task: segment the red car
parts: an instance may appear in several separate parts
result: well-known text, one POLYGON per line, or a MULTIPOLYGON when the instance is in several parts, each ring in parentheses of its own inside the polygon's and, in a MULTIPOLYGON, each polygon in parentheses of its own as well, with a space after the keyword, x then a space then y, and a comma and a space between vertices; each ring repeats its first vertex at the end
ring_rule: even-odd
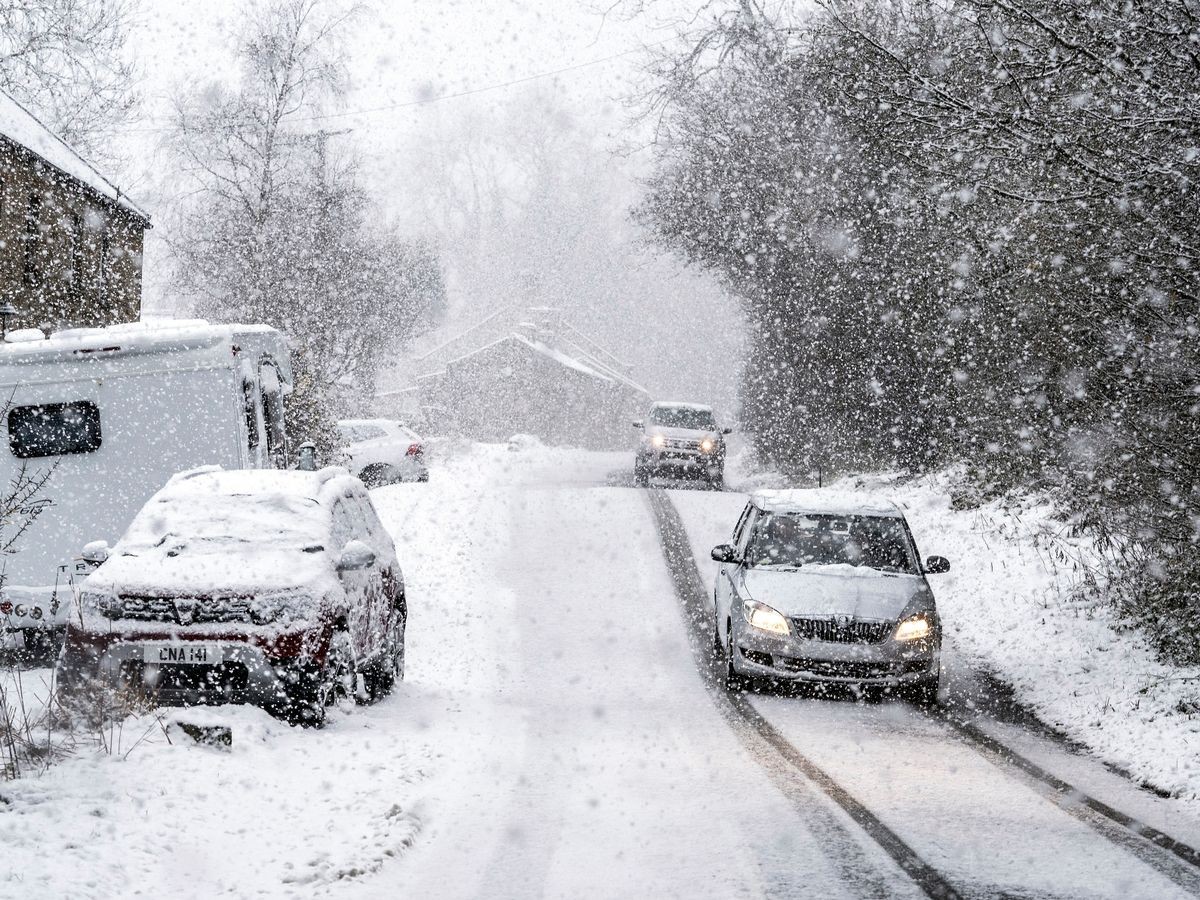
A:
POLYGON ((84 583, 59 662, 59 683, 68 696, 90 683, 138 689, 163 704, 255 703, 286 719, 318 725, 327 706, 341 694, 364 702, 385 695, 403 674, 406 607, 403 581, 392 540, 380 522, 363 483, 337 467, 316 471, 226 471, 212 466, 175 475, 139 512, 125 534, 84 583))

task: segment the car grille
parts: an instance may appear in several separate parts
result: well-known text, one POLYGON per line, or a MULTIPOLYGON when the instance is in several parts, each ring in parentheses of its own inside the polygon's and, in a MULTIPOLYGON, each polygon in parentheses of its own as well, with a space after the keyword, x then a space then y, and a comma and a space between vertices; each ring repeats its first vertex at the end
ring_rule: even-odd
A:
POLYGON ((825 642, 849 644, 854 643, 877 644, 886 639, 894 627, 894 623, 885 621, 859 620, 855 619, 843 620, 824 618, 796 618, 791 621, 798 638, 825 642))
POLYGON ((798 658, 777 657, 776 661, 779 667, 795 672, 819 676, 847 678, 879 678, 897 675, 906 670, 903 662, 881 661, 850 661, 818 660, 798 658))
POLYGON ((700 448, 700 441, 689 439, 677 439, 667 438, 664 445, 666 449, 683 450, 699 452, 700 448))
POLYGON ((186 621, 180 616, 175 599, 149 596, 122 596, 121 607, 118 617, 124 619, 164 622, 180 624, 200 623, 251 622, 250 605, 252 599, 240 597, 219 598, 190 601, 191 614, 186 621))

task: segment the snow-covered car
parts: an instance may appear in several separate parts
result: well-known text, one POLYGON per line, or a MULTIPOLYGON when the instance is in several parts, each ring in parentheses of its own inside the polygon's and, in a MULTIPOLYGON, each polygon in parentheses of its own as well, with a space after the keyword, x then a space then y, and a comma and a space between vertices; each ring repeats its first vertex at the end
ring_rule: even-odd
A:
POLYGON ((337 422, 337 429, 343 445, 339 462, 371 488, 401 482, 428 482, 429 475, 424 456, 424 445, 421 437, 397 421, 381 419, 348 419, 337 422))
POLYGON ((163 704, 180 705, 249 702, 296 722, 320 723, 330 702, 343 695, 366 701, 385 695, 403 674, 407 612, 403 580, 392 539, 380 523, 363 482, 337 467, 316 471, 232 471, 209 466, 176 475, 144 505, 118 543, 106 554, 89 545, 90 554, 107 558, 85 579, 59 661, 59 683, 68 698, 85 696, 89 683, 141 692, 163 704))
POLYGON ((762 680, 840 683, 889 689, 922 704, 936 703, 940 671, 941 623, 926 575, 948 571, 950 563, 943 557, 931 556, 922 564, 904 515, 893 503, 817 490, 762 491, 752 495, 735 528, 731 542, 712 549, 712 558, 721 564, 714 595, 714 645, 724 658, 728 683, 736 690, 762 680))
POLYGON ((651 477, 664 474, 702 477, 718 489, 722 488, 725 456, 725 444, 723 436, 730 433, 731 429, 718 427, 711 407, 699 404, 660 401, 653 404, 645 420, 634 421, 634 426, 643 432, 636 451, 634 470, 635 482, 640 486, 647 486, 651 477))

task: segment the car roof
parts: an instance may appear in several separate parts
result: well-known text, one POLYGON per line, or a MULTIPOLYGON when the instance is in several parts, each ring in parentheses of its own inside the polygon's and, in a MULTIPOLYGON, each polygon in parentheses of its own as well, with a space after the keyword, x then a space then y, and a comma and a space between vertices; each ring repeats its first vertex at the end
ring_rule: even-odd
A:
POLYGON ((764 511, 828 515, 894 517, 903 518, 903 512, 894 502, 864 493, 817 488, 807 489, 762 490, 751 493, 751 503, 764 511))
POLYGON ((651 409, 666 408, 675 408, 686 409, 701 412, 712 412, 713 408, 708 405, 678 401, 655 401, 652 405, 651 409))
POLYGON ((342 467, 327 467, 317 471, 266 469, 225 469, 219 466, 205 466, 175 474, 158 494, 162 496, 213 495, 220 496, 257 496, 280 495, 313 499, 322 505, 337 496, 362 485, 342 467))

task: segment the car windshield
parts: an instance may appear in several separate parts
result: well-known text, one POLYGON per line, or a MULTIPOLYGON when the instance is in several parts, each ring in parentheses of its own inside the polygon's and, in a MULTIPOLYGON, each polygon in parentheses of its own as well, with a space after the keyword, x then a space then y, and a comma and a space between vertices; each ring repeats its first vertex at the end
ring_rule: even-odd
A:
POLYGON ((269 547, 294 549, 299 551, 322 546, 328 537, 319 503, 311 498, 271 493, 250 495, 182 495, 162 497, 149 505, 133 520, 121 542, 123 551, 138 553, 154 547, 167 547, 171 556, 186 553, 249 553, 269 547))
POLYGON ((767 513, 759 519, 746 552, 747 564, 753 567, 769 566, 842 565, 858 566, 890 572, 913 574, 918 573, 915 554, 901 518, 879 516, 844 516, 819 514, 767 513))
POLYGON ((712 411, 685 407, 659 407, 652 410, 650 417, 651 423, 664 427, 697 430, 715 430, 716 426, 712 411))

